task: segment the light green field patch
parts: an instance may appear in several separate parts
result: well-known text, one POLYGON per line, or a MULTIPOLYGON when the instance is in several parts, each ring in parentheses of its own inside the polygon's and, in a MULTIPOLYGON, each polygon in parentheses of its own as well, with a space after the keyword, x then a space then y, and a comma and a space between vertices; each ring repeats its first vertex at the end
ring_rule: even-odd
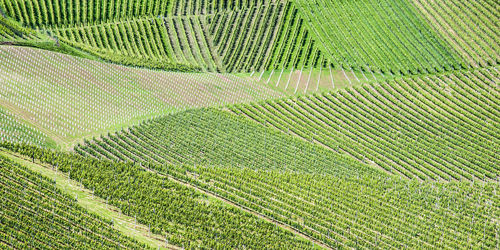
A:
POLYGON ((20 121, 16 117, 12 116, 9 112, 4 109, 0 107, 0 141, 7 141, 23 143, 27 143, 41 146, 54 147, 55 143, 47 137, 47 135, 20 121))
POLYGON ((190 108, 222 105, 260 100, 282 96, 281 94, 253 81, 227 74, 211 73, 184 73, 159 71, 126 67, 94 61, 36 49, 6 46, 0 48, 0 104, 14 114, 34 126, 57 142, 65 150, 85 138, 96 136, 107 131, 115 131, 146 119, 190 108))
POLYGON ((364 72, 357 70, 349 70, 335 69, 330 67, 322 68, 309 68, 289 70, 278 70, 249 73, 240 73, 236 75, 259 83, 269 88, 287 95, 309 94, 312 93, 336 90, 360 85, 366 83, 372 83, 387 80, 395 76, 385 75, 380 72, 374 73, 364 72))
POLYGON ((454 68, 460 68, 461 60, 447 44, 440 39, 420 16, 417 10, 405 1, 399 0, 388 0, 376 1, 372 0, 352 1, 336 1, 320 0, 316 1, 302 0, 296 0, 295 3, 303 15, 311 30, 318 39, 320 45, 330 60, 337 66, 377 72, 381 70, 385 72, 391 71, 396 74, 415 74, 428 72, 433 73, 454 68))

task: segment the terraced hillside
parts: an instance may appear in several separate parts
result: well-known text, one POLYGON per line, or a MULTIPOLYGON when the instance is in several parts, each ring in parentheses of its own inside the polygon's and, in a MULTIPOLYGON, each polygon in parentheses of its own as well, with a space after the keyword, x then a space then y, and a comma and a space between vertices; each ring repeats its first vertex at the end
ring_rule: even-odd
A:
MULTIPOLYGON (((223 202, 209 193, 197 189, 162 174, 158 174, 151 169, 146 169, 138 165, 127 163, 115 163, 108 161, 100 161, 90 158, 84 158, 76 155, 52 151, 24 145, 15 145, 3 142, 2 147, 57 167, 59 171, 69 173, 71 178, 79 181, 88 189, 94 190, 95 195, 104 199, 112 205, 116 206, 125 214, 133 217, 140 223, 147 225, 154 234, 165 235, 164 241, 174 246, 186 248, 236 248, 240 247, 257 248, 291 248, 295 249, 314 248, 315 244, 299 235, 279 227, 274 223, 259 217, 247 210, 239 209, 233 205, 223 202)), ((172 165, 164 168, 176 167, 172 165)))
POLYGON ((140 119, 194 107, 214 106, 260 99, 278 97, 280 93, 251 82, 231 75, 214 73, 186 73, 164 72, 129 68, 72 57, 47 51, 16 47, 0 47, 0 104, 18 117, 24 120, 60 143, 71 143, 81 137, 90 135, 129 124, 140 119))
POLYGON ((107 60, 124 64, 167 69, 187 70, 200 69, 205 71, 244 72, 313 66, 327 63, 318 49, 300 14, 291 2, 275 1, 251 1, 234 4, 214 1, 210 3, 204 1, 172 2, 164 1, 108 1, 98 4, 75 1, 50 1, 46 2, 24 1, 1 1, 0 6, 4 8, 8 14, 24 25, 48 31, 59 40, 82 50, 90 54, 107 60))
POLYGON ((482 179, 497 179, 500 175, 500 164, 498 156, 500 106, 499 91, 499 73, 497 68, 484 69, 415 78, 398 79, 383 83, 356 87, 338 91, 247 105, 236 105, 230 108, 235 113, 283 132, 296 135, 304 139, 324 146, 334 151, 345 152, 366 163, 408 178, 441 180, 482 179))
MULTIPOLYGON (((119 161, 139 163, 158 172, 190 183, 285 224, 332 248, 393 248, 425 246, 429 247, 490 246, 494 244, 495 216, 500 212, 498 205, 499 195, 487 192, 497 187, 497 183, 479 184, 475 187, 466 182, 423 182, 402 179, 395 170, 394 174, 377 170, 374 166, 357 163, 355 159, 346 155, 340 156, 321 147, 294 142, 291 135, 279 135, 271 129, 264 129, 227 111, 205 110, 201 109, 165 117, 95 141, 88 145, 74 149, 79 154, 119 161), (481 206, 482 215, 472 212, 477 206, 481 206), (421 218, 422 211, 429 211, 425 218, 421 218), (472 216, 481 220, 472 222, 472 216), (471 196, 474 201, 466 202, 471 196)), ((319 131, 284 124, 283 128, 285 133, 298 135, 310 142, 315 142, 312 136, 326 137, 319 131)), ((482 178, 496 178, 495 174, 499 172, 496 164, 485 169, 487 176, 476 175, 482 178)), ((468 173, 481 169, 482 165, 470 167, 459 165, 468 173)), ((268 121, 258 120, 269 126, 278 124, 269 117, 268 121)), ((349 150, 360 150, 357 144, 351 143, 349 150)), ((425 168, 429 165, 417 166, 407 172, 425 168)), ((496 155, 485 159, 496 161, 496 155)), ((406 153, 416 154, 415 150, 406 153)), ((429 179, 428 175, 421 179, 429 179)))
POLYGON ((0 193, 0 248, 71 248, 94 249, 122 248, 215 249, 500 249, 500 89, 499 2, 491 0, 171 0, 0 0, 0 193))
POLYGON ((291 70, 312 67, 328 66, 339 69, 402 75, 440 72, 465 68, 496 65, 499 51, 495 20, 499 16, 494 12, 495 4, 485 0, 469 3, 459 3, 447 4, 442 2, 387 0, 381 1, 305 1, 301 0, 285 1, 205 1, 197 0, 175 1, 136 0, 124 1, 22 0, 11 1, 1 0, 0 6, 6 14, 27 27, 39 29, 64 43, 106 60, 123 64, 166 69, 229 72, 240 72, 267 71, 285 69, 291 70))
POLYGON ((131 249, 144 248, 145 246, 130 238, 120 234, 114 229, 111 221, 106 221, 94 214, 90 214, 83 208, 76 204, 75 200, 56 188, 53 181, 14 162, 3 156, 0 156, 0 191, 2 195, 0 199, 0 246, 7 249, 12 248, 41 248, 45 249, 54 248, 124 248, 131 249))

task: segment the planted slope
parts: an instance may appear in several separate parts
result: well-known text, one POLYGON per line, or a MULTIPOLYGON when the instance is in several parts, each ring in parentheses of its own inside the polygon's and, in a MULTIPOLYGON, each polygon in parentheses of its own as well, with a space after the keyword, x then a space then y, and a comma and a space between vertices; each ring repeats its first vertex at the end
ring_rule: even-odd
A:
POLYGON ((372 0, 356 1, 334 1, 320 0, 316 1, 296 0, 296 4, 308 24, 311 31, 319 41, 320 47, 328 55, 328 59, 337 67, 360 69, 367 71, 379 71, 405 74, 416 74, 420 72, 433 72, 460 68, 461 60, 449 46, 439 38, 429 25, 420 16, 414 6, 405 1, 399 0, 390 0, 376 1, 372 0))
POLYGON ((17 41, 31 40, 38 39, 37 34, 33 30, 27 29, 21 26, 15 21, 0 14, 0 43, 10 42, 17 41))
POLYGON ((55 25, 76 25, 109 21, 121 18, 166 15, 171 5, 172 1, 151 0, 114 0, 110 1, 98 0, 0 0, 0 6, 5 12, 5 13, 18 21, 24 25, 30 27, 39 27, 55 25))
POLYGON ((210 20, 208 30, 216 50, 226 71, 231 72, 248 72, 279 69, 287 69, 318 66, 327 63, 323 61, 322 53, 318 48, 312 34, 308 31, 304 21, 297 9, 289 2, 277 2, 233 11, 216 13, 210 20))
POLYGON ((214 106, 237 102, 243 102, 277 96, 276 92, 234 76, 211 73, 185 73, 165 72, 130 68, 72 57, 61 54, 40 50, 16 47, 0 47, 0 103, 12 113, 24 119, 59 142, 70 142, 79 137, 110 129, 148 117, 194 107, 214 106))
POLYGON ((38 28, 47 32, 54 40, 77 48, 91 55, 119 64, 180 71, 242 72, 289 67, 315 66, 324 62, 320 52, 297 11, 290 2, 272 1, 212 1, 200 0, 172 1, 142 0, 118 1, 92 1, 66 0, 62 1, 44 0, 28 0, 10 1, 0 0, 0 9, 4 9, 7 15, 28 27, 38 28))
POLYGON ((483 183, 470 183, 456 182, 448 183, 426 182, 402 180, 398 177, 384 177, 366 176, 346 178, 332 175, 289 172, 278 170, 255 170, 230 167, 200 167, 168 168, 166 172, 217 194, 269 217, 284 223, 332 248, 365 248, 369 249, 410 248, 494 248, 498 243, 498 222, 500 199, 498 192, 498 184, 493 182, 483 183))
POLYGON ((89 213, 77 204, 73 197, 69 197, 55 187, 54 182, 4 157, 0 156, 0 214, 0 247, 5 248, 19 249, 36 248, 57 249, 70 248, 89 249, 118 248, 137 249, 146 247, 132 239, 122 235, 115 230, 111 221, 106 221, 96 215, 89 213))
POLYGON ((349 157, 340 155, 323 148, 277 132, 241 118, 227 112, 214 109, 198 109, 190 110, 156 119, 146 122, 139 126, 135 126, 128 129, 76 147, 75 151, 81 154, 101 158, 123 161, 138 162, 142 161, 159 164, 167 163, 212 166, 234 166, 255 169, 277 169, 303 172, 328 173, 346 175, 356 175, 364 173, 382 174, 369 167, 358 163, 349 157))
POLYGON ((203 248, 218 249, 222 248, 281 249, 305 249, 313 246, 312 242, 308 241, 280 228, 276 225, 263 219, 213 198, 189 186, 172 180, 168 177, 151 172, 139 166, 128 163, 113 163, 109 161, 100 161, 75 155, 46 150, 34 147, 4 144, 9 149, 26 155, 58 167, 58 170, 69 174, 72 179, 80 181, 87 189, 94 190, 95 195, 107 200, 110 204, 119 208, 125 215, 136 217, 138 223, 149 225, 153 233, 165 236, 165 241, 176 246, 187 248, 203 248))
POLYGON ((9 16, 29 27, 66 26, 72 26, 92 23, 111 22, 120 19, 147 17, 157 17, 213 14, 217 12, 247 8, 271 2, 279 2, 276 0, 250 0, 236 1, 214 0, 0 0, 0 8, 9 16))
POLYGON ((475 66, 480 66, 485 67, 489 65, 496 65, 500 60, 500 46, 497 42, 500 40, 499 29, 499 12, 500 4, 496 1, 487 0, 471 1, 442 1, 414 0, 413 3, 422 13, 432 26, 463 58, 466 62, 475 66))
POLYGON ((283 157, 283 149, 287 150, 287 145, 281 145, 268 134, 255 134, 256 140, 248 140, 255 130, 231 124, 231 130, 226 128, 230 116, 220 111, 208 111, 222 114, 223 119, 208 124, 207 129, 192 124, 203 124, 203 118, 208 113, 197 110, 182 115, 195 117, 187 121, 179 114, 170 117, 171 122, 166 122, 167 118, 157 120, 164 121, 144 125, 140 128, 131 128, 129 133, 123 133, 96 141, 91 146, 74 149, 81 154, 121 161, 131 161, 216 194, 267 217, 283 223, 332 248, 363 248, 376 249, 425 247, 429 248, 494 247, 497 241, 496 232, 500 198, 497 193, 498 185, 492 182, 453 182, 447 183, 428 181, 407 180, 398 176, 389 176, 371 171, 360 174, 359 165, 350 162, 347 169, 339 167, 340 160, 335 164, 324 159, 328 152, 317 149, 314 160, 308 160, 301 150, 293 150, 297 153, 291 158, 283 157), (192 165, 167 163, 166 159, 185 156, 205 159, 218 156, 221 160, 209 162, 184 161, 192 165), (273 164, 274 156, 282 157, 284 164, 273 164), (250 148, 255 148, 264 155, 248 154, 250 148), (182 129, 176 128, 175 121, 184 124, 182 129), (294 160, 300 161, 296 168, 293 164, 294 160), (261 146, 263 141, 268 141, 268 146, 261 146), (319 168, 324 164, 331 168, 319 168), (228 135, 236 135, 240 133, 235 139, 228 135), (186 143, 193 149, 185 148, 186 143), (210 134, 219 133, 219 137, 210 134), (269 145, 278 145, 274 149, 269 145), (195 142, 200 142, 195 148, 195 142))
POLYGON ((210 47, 204 33, 201 18, 195 17, 186 17, 164 18, 148 17, 136 19, 135 18, 97 24, 82 25, 67 27, 55 27, 51 29, 55 35, 63 41, 73 46, 81 49, 89 53, 120 64, 142 66, 162 69, 188 71, 200 69, 216 72, 217 66, 210 51, 210 47))
POLYGON ((498 90, 499 74, 496 68, 478 70, 418 78, 398 79, 374 85, 365 85, 336 92, 266 102, 261 104, 237 105, 231 108, 235 113, 286 133, 292 133, 304 139, 327 147, 334 151, 346 152, 363 162, 379 167, 389 172, 410 178, 443 180, 480 179, 497 179, 500 172, 500 159, 498 155, 500 119, 500 98, 498 90))

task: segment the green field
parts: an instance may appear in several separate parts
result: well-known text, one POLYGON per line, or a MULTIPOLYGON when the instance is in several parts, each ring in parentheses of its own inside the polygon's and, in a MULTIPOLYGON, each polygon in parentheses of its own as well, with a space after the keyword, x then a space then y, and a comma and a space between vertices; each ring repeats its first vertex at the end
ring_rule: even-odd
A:
POLYGON ((432 249, 500 249, 500 243, 500 45, 500 2, 492 0, 339 0, 0 0, 0 227, 0 248, 12 249, 432 249))
POLYGON ((0 169, 1 181, 0 190, 2 194, 0 219, 1 223, 0 236, 0 246, 8 248, 114 248, 120 247, 133 248, 143 248, 144 245, 131 238, 125 236, 114 230, 112 221, 105 220, 95 214, 90 213, 76 203, 75 198, 67 195, 55 187, 55 182, 14 162, 3 156, 0 156, 0 169))

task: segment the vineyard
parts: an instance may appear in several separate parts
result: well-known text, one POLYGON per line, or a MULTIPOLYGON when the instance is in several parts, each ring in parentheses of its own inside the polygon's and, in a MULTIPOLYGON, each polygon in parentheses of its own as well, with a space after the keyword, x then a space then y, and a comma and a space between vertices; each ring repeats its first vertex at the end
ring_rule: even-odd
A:
POLYGON ((400 79, 373 85, 365 85, 339 91, 265 102, 251 105, 237 105, 229 107, 234 113, 287 133, 291 133, 304 139, 324 146, 338 152, 346 152, 363 162, 376 166, 386 171, 409 178, 441 180, 452 180, 497 179, 500 175, 500 164, 498 156, 498 139, 500 117, 499 110, 499 93, 498 89, 499 73, 497 68, 485 69, 417 78, 400 79))
POLYGON ((212 109, 201 109, 183 112, 157 119, 112 135, 100 138, 95 144, 91 142, 76 147, 75 151, 83 155, 89 155, 96 158, 107 158, 114 161, 137 162, 142 161, 158 164, 168 163, 177 165, 181 164, 215 166, 229 166, 256 169, 271 169, 276 168, 294 171, 348 175, 355 175, 365 172, 378 172, 354 162, 349 158, 329 151, 321 147, 309 144, 295 138, 288 137, 269 129, 264 129, 258 125, 224 112, 212 109))
MULTIPOLYGON (((80 181, 86 188, 94 190, 95 195, 105 199, 122 210, 124 214, 134 216, 139 223, 147 224, 152 232, 167 236, 165 242, 179 246, 188 247, 221 248, 251 246, 257 248, 265 248, 271 246, 285 248, 305 248, 313 245, 290 232, 279 228, 275 225, 252 214, 224 204, 220 201, 178 182, 172 180, 167 176, 156 174, 137 165, 126 163, 115 163, 108 161, 98 161, 88 158, 25 146, 6 144, 4 147, 57 167, 59 171, 70 173, 70 178, 80 181)), ((167 169, 171 166, 161 166, 167 169)))
POLYGON ((0 0, 0 194, 0 249, 500 249, 500 66, 500 2, 491 0, 235 0, 0 0))
POLYGON ((0 47, 0 102, 10 108, 13 113, 27 121, 57 141, 71 144, 77 137, 93 135, 101 131, 120 127, 145 118, 190 108, 250 101, 280 96, 280 93, 235 76, 215 73, 188 73, 166 72, 130 68, 67 56, 58 53, 18 47, 0 47))
POLYGON ((41 248, 45 249, 54 248, 116 248, 120 247, 133 248, 143 248, 144 245, 122 235, 114 229, 111 221, 105 221, 98 216, 87 212, 81 207, 76 204, 74 198, 66 195, 54 187, 54 182, 10 160, 4 156, 0 156, 0 192, 2 193, 0 207, 0 246, 10 248, 41 248))

